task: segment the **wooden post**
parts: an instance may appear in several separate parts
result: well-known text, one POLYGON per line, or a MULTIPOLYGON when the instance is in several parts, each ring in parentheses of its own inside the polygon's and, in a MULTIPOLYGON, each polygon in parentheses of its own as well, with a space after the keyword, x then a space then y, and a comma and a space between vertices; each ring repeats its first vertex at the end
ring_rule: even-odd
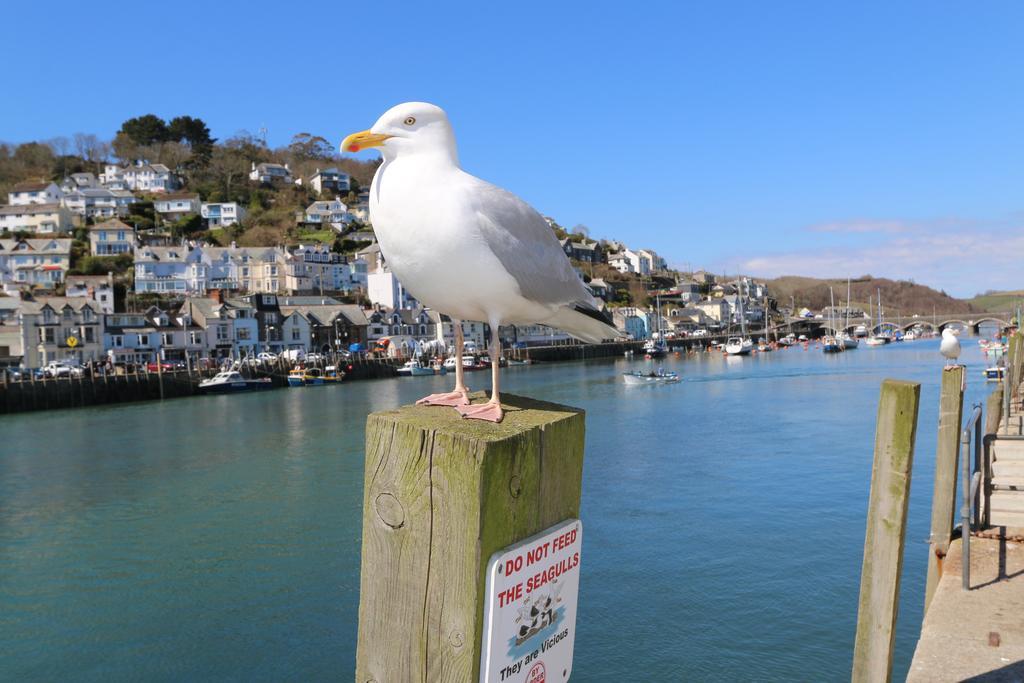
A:
POLYGON ((898 605, 899 591, 920 391, 920 384, 886 379, 881 388, 877 418, 872 476, 861 578, 852 680, 873 683, 890 680, 898 605))
POLYGON ((479 678, 486 563, 494 552, 579 513, 584 441, 584 412, 575 409, 510 395, 501 395, 506 417, 500 425, 461 419, 455 411, 445 408, 414 406, 371 414, 367 420, 361 573, 356 678, 357 683, 400 681, 470 681, 479 678))
POLYGON ((943 572, 943 562, 951 541, 956 504, 957 472, 963 402, 964 366, 942 370, 935 472, 932 505, 931 528, 924 607, 926 613, 943 572))

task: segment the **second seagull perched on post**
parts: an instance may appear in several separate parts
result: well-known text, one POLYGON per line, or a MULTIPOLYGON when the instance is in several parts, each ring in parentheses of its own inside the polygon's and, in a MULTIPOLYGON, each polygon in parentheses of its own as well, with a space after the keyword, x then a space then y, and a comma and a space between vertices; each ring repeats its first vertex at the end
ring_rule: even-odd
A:
POLYGON ((503 416, 499 394, 500 325, 508 324, 546 324, 591 343, 622 336, 574 271, 547 221, 523 200, 460 169, 454 133, 444 110, 432 104, 411 102, 396 106, 384 113, 370 129, 347 136, 341 150, 354 153, 367 148, 379 148, 384 161, 374 175, 369 200, 370 220, 385 259, 398 279, 423 304, 453 318, 456 334, 456 384, 453 392, 428 396, 420 403, 455 406, 462 416, 499 422, 503 416), (486 404, 470 406, 461 363, 463 319, 488 322, 491 331, 492 395, 486 404))

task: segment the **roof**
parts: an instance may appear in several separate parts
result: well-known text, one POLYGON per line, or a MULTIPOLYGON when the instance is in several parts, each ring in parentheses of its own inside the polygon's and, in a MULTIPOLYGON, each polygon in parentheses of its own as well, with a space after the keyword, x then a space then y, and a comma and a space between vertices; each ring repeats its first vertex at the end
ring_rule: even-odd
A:
POLYGON ((200 195, 193 193, 169 193, 160 196, 159 198, 155 200, 155 203, 177 200, 198 200, 200 195))
POLYGON ((61 208, 59 204, 55 203, 47 203, 43 204, 34 204, 7 206, 0 206, 0 215, 17 215, 24 214, 53 213, 58 212, 61 208))
POLYGON ((66 284, 71 285, 76 285, 81 284, 86 285, 92 283, 103 285, 110 285, 112 280, 112 275, 108 274, 109 275, 68 275, 66 278, 66 284))
POLYGON ((95 312, 99 312, 99 304, 85 297, 38 297, 34 300, 30 301, 22 301, 20 308, 24 314, 38 314, 47 306, 55 310, 61 310, 66 307, 70 307, 77 312, 84 308, 88 307, 95 312))
MULTIPOLYGON (((351 304, 339 304, 289 305, 281 303, 280 308, 281 314, 287 316, 297 312, 313 322, 323 325, 333 324, 336 319, 340 316, 344 317, 351 324, 357 326, 364 326, 370 324, 364 312, 359 306, 351 304)), ((320 298, 318 297, 301 297, 305 298, 320 298)))
POLYGON ((24 243, 34 251, 46 251, 60 253, 70 253, 71 245, 73 240, 69 238, 31 238, 23 240, 7 239, 0 239, 0 251, 12 251, 20 243, 24 243), (55 243, 52 248, 49 248, 51 243, 55 243))
POLYGON ((54 183, 47 181, 43 181, 37 180, 35 181, 25 181, 15 184, 12 189, 12 192, 35 192, 44 190, 54 183))
POLYGON ((132 226, 131 226, 116 218, 114 218, 89 227, 89 231, 98 230, 133 230, 132 226))

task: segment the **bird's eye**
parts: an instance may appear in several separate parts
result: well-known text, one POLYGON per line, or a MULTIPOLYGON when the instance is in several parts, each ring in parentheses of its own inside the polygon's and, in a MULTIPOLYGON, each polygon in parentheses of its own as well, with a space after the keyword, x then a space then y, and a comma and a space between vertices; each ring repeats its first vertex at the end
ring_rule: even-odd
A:
POLYGON ((414 117, 410 116, 405 119, 404 122, 405 125, 410 126, 414 125, 416 123, 416 119, 414 117))

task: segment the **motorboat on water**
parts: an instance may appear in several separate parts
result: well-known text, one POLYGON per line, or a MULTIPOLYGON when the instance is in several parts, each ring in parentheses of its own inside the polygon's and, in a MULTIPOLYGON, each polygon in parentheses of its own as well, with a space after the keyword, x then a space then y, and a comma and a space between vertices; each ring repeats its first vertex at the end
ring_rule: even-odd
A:
POLYGON ((868 331, 866 325, 860 324, 855 327, 854 332, 854 336, 859 338, 868 337, 868 331))
POLYGON ((753 343, 749 338, 731 337, 726 341, 724 349, 728 355, 745 355, 750 354, 753 349, 753 343))
POLYGON ((314 386, 323 385, 324 381, 323 372, 318 368, 313 367, 307 368, 295 367, 289 374, 287 380, 290 387, 314 386))
POLYGON ((239 372, 234 370, 218 372, 214 377, 200 382, 199 387, 200 393, 231 393, 272 388, 273 384, 271 378, 243 378, 239 372))
POLYGON ((878 336, 870 336, 865 340, 865 344, 872 347, 884 345, 888 343, 889 339, 884 337, 878 336))
MULTIPOLYGON (((463 371, 473 371, 485 369, 490 366, 484 363, 480 363, 471 355, 464 355, 462 358, 462 367, 463 371)), ((443 367, 447 372, 454 372, 456 369, 456 358, 452 356, 444 360, 443 367)))
POLYGON ((663 383, 672 383, 680 381, 678 373, 660 368, 656 371, 651 371, 645 372, 639 371, 623 373, 623 381, 629 385, 639 385, 663 383))
POLYGON ((848 334, 844 334, 840 340, 845 350, 852 350, 858 348, 859 343, 858 339, 854 336, 848 334))
POLYGON ((423 365, 419 360, 414 358, 406 362, 402 367, 397 369, 397 373, 402 376, 431 376, 435 374, 434 368, 428 365, 423 365))
POLYGON ((841 339, 833 335, 827 335, 821 338, 822 349, 824 353, 838 353, 844 351, 845 349, 841 339))
POLYGON ((785 346, 786 347, 791 346, 797 343, 796 338, 792 333, 786 336, 779 339, 777 343, 781 346, 785 346))

